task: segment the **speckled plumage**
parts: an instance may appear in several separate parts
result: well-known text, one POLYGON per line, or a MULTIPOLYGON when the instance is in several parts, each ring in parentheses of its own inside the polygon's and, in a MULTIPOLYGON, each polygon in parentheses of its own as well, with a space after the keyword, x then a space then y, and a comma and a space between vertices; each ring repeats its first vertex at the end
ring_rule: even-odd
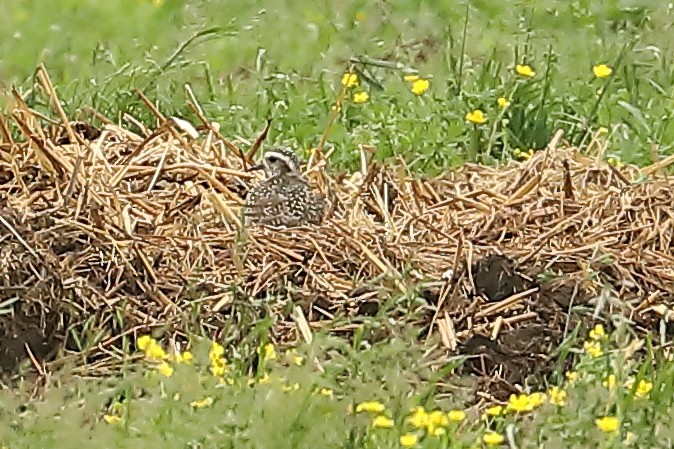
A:
POLYGON ((244 214, 248 223, 257 223, 275 226, 292 227, 310 224, 317 225, 322 222, 325 201, 321 196, 313 192, 300 172, 299 160, 292 150, 284 148, 270 150, 265 155, 261 164, 257 168, 265 169, 266 179, 250 190, 247 196, 244 214))

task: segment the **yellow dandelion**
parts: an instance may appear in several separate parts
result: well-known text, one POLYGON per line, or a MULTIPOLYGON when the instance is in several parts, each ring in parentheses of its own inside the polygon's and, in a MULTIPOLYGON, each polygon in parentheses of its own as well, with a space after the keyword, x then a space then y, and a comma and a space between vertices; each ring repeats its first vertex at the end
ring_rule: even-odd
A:
POLYGON ((534 407, 527 394, 523 394, 517 395, 512 394, 510 397, 506 409, 517 412, 527 412, 532 411, 534 407))
POLYGON ((644 380, 641 380, 637 386, 637 388, 635 392, 635 396, 641 398, 647 397, 650 393, 652 391, 653 385, 652 383, 644 380))
POLYGON ((190 404, 191 407, 196 408, 203 408, 212 405, 213 401, 212 397, 209 396, 199 400, 192 401, 190 404))
POLYGON ((483 435, 483 442, 488 445, 497 445, 502 443, 505 439, 503 435, 499 433, 493 432, 489 432, 483 435))
POLYGON ((614 374, 610 374, 602 383, 603 386, 609 389, 613 389, 615 388, 617 384, 616 377, 614 374))
POLYGON ((545 403, 547 399, 547 395, 545 393, 537 392, 533 392, 528 398, 532 408, 536 408, 539 407, 545 403))
POLYGON ((450 410, 447 415, 450 422, 461 422, 465 420, 466 418, 466 414, 464 411, 458 410, 450 410))
POLYGON ((412 83, 420 79, 421 78, 417 75, 405 75, 404 78, 405 81, 412 83))
MULTIPOLYGON (((277 358, 277 354, 273 344, 269 343, 264 346, 264 352, 263 352, 265 361, 266 360, 274 360, 277 358)), ((259 347, 257 350, 259 356, 261 352, 259 347)))
POLYGON ((103 416, 103 420, 108 424, 113 425, 118 424, 122 422, 122 418, 120 416, 114 415, 110 415, 106 414, 103 416))
POLYGON ((425 79, 418 79, 412 83, 411 91, 416 95, 420 95, 426 92, 428 89, 430 85, 429 81, 425 79))
POLYGON ((166 377, 170 377, 173 373, 174 371, 173 367, 166 362, 162 362, 157 368, 157 371, 162 375, 166 377))
POLYGON ((528 65, 519 65, 519 63, 516 67, 516 71, 519 75, 527 77, 531 77, 535 76, 535 71, 528 65))
POLYGON ((423 407, 417 406, 412 411, 412 416, 408 417, 407 422, 416 428, 424 428, 428 426, 429 422, 429 414, 425 411, 423 407))
POLYGON ((437 427, 429 426, 428 430, 427 430, 429 435, 436 437, 440 437, 441 436, 446 435, 446 429, 441 427, 437 427))
POLYGON ((139 350, 143 351, 146 351, 149 345, 154 342, 156 343, 156 341, 148 335, 144 335, 140 337, 139 337, 137 341, 137 345, 139 350))
POLYGON ((595 341, 585 341, 583 347, 584 351, 591 356, 591 357, 596 358, 602 355, 604 353, 603 352, 599 343, 595 341))
POLYGON ((214 341, 213 340, 209 353, 210 359, 221 356, 224 354, 224 347, 218 343, 214 341))
POLYGON ((573 371, 567 371, 565 374, 566 379, 570 382, 574 382, 578 380, 579 376, 579 375, 577 372, 573 371))
POLYGON ((369 96, 368 92, 358 92, 353 95, 353 102, 359 104, 368 101, 369 97, 369 96))
POLYGON ((497 99, 497 104, 502 108, 506 108, 511 104, 510 101, 503 97, 501 97, 497 99))
POLYGON ((332 398, 334 393, 333 390, 332 390, 328 388, 322 388, 318 391, 320 395, 332 398))
POLYGON ((565 404, 567 393, 561 389, 557 386, 553 386, 548 390, 548 394, 550 399, 550 403, 554 405, 562 406, 566 405, 565 404))
POLYGON ((589 335, 591 339, 597 341, 603 339, 606 335, 604 328, 602 324, 598 324, 591 330, 589 335))
POLYGON ((620 427, 620 423, 619 419, 615 417, 607 416, 608 417, 603 417, 595 420, 596 426, 603 432, 609 433, 617 431, 620 427))
POLYGON ((186 351, 182 353, 178 353, 176 357, 176 361, 177 363, 190 364, 192 363, 194 358, 192 353, 188 351, 186 351))
POLYGON ((357 85, 358 83, 358 75, 350 72, 351 73, 346 73, 342 76, 342 80, 341 81, 343 85, 349 88, 357 85))
POLYGON ((594 75, 598 78, 605 78, 611 75, 612 71, 610 67, 605 64, 598 64, 600 65, 595 65, 593 68, 594 75))
POLYGON ((620 159, 618 158, 610 157, 607 159, 607 163, 613 166, 618 169, 620 169, 624 167, 624 165, 620 159))
POLYGON ((485 123, 487 120, 482 110, 476 109, 466 114, 465 119, 470 122, 476 124, 481 124, 485 123))
POLYGON ((504 407, 500 405, 496 405, 490 407, 485 410, 485 414, 489 416, 498 416, 504 413, 504 407))
POLYGON ((383 428, 385 429, 392 428, 395 424, 393 420, 383 415, 378 415, 372 422, 372 427, 377 428, 383 428))
POLYGON ((416 434, 406 433, 408 434, 401 435, 399 439, 400 443, 403 447, 410 447, 415 446, 418 442, 419 438, 416 434))
POLYGON ((385 406, 381 402, 375 401, 365 401, 358 404, 356 408, 356 412, 361 412, 380 413, 385 410, 385 406))
POLYGON ((152 340, 148 344, 145 350, 146 357, 152 359, 161 360, 167 358, 167 355, 163 348, 156 341, 152 340))
POLYGON ((295 383, 291 385, 286 385, 282 387, 282 391, 287 392, 295 390, 293 391, 295 391, 299 390, 300 386, 299 383, 295 383))

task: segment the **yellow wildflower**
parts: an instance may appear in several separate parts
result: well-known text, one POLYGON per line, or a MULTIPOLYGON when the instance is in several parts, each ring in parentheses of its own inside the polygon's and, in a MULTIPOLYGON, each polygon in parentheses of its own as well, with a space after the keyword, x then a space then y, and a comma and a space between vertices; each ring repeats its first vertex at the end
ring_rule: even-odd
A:
POLYGON ((441 411, 435 411, 431 412, 428 416, 428 421, 430 425, 439 427, 442 426, 447 426, 449 423, 448 417, 441 411))
POLYGON ((490 407, 485 410, 485 414, 489 416, 497 416, 501 415, 504 411, 504 407, 500 405, 497 405, 490 407))
POLYGON ((405 81, 412 83, 420 79, 421 78, 417 75, 405 75, 404 78, 405 81))
POLYGON ((368 92, 358 92, 353 95, 353 102, 359 104, 368 101, 369 97, 369 96, 368 92))
POLYGON ((114 415, 110 415, 106 414, 102 417, 107 424, 114 425, 119 423, 122 422, 122 418, 120 416, 114 415))
POLYGON ((356 410, 358 412, 382 413, 385 409, 384 405, 380 402, 376 401, 367 401, 361 403, 357 405, 356 410))
POLYGON ((603 432, 609 433, 617 431, 620 427, 620 423, 619 419, 615 417, 607 416, 608 417, 603 417, 595 420, 596 426, 603 432))
POLYGON ((144 351, 146 356, 151 359, 161 360, 167 358, 167 354, 161 346, 156 340, 151 339, 143 343, 144 348, 145 347, 144 351))
POLYGON ((550 403, 554 405, 562 406, 566 405, 565 404, 567 393, 563 390, 558 387, 558 386, 554 386, 548 390, 548 394, 550 398, 550 403))
POLYGON ((156 341, 148 335, 144 335, 140 337, 139 337, 137 341, 138 350, 139 349, 142 351, 146 351, 146 350, 150 344, 150 343, 155 342, 156 344, 156 341))
POLYGON ((358 78, 357 74, 353 73, 345 73, 343 76, 341 81, 343 85, 350 88, 358 84, 358 78))
POLYGON ((595 65, 593 68, 594 75, 599 78, 605 78, 611 75, 612 71, 612 69, 605 64, 598 64, 600 65, 595 65))
POLYGON ((178 353, 176 357, 176 362, 179 363, 190 364, 192 363, 194 358, 191 352, 187 351, 186 351, 181 354, 182 353, 178 353))
POLYGON ((594 358, 601 356, 603 352, 599 343, 595 341, 585 341, 583 347, 584 351, 594 358))
POLYGON ((516 67, 516 72, 520 75, 527 77, 531 77, 535 76, 535 71, 528 65, 519 65, 519 63, 516 67))
POLYGON ((566 379, 571 382, 575 382, 579 377, 578 373, 574 371, 567 371, 565 374, 566 379))
POLYGON ((215 358, 211 360, 210 370, 213 375, 217 377, 221 377, 229 371, 228 367, 224 359, 220 357, 221 358, 215 358))
MULTIPOLYGON (((273 345, 274 344, 269 343, 265 345, 264 350, 264 359, 267 360, 275 360, 277 357, 276 351, 273 345)), ((258 348, 257 351, 258 355, 260 355, 260 348, 258 348)))
POLYGON ((609 389, 613 389, 615 388, 617 383, 616 381, 616 377, 614 374, 610 374, 602 383, 603 386, 609 389))
POLYGON ((454 422, 460 422, 466 419, 466 415, 464 411, 458 410, 452 410, 447 413, 449 421, 454 422))
POLYGON ((536 408, 539 407, 544 404, 547 399, 547 395, 543 393, 539 392, 533 392, 528 398, 532 408, 536 408))
POLYGON ((200 400, 196 400, 190 403, 190 406, 194 408, 203 408, 209 406, 213 403, 213 399, 210 396, 200 400))
POLYGON ((429 414, 425 411, 423 407, 419 406, 412 409, 412 414, 407 420, 413 427, 418 428, 425 428, 429 423, 429 414))
POLYGON ((603 339, 606 335, 602 324, 598 324, 594 327, 595 328, 591 330, 589 335, 591 339, 596 341, 599 340, 603 339))
POLYGON ((625 166, 619 158, 609 157, 607 160, 608 163, 613 166, 617 168, 618 169, 620 169, 625 166))
POLYGON ((610 131, 605 127, 601 127, 598 129, 598 133, 601 135, 607 134, 610 131))
POLYGON ((157 371, 161 374, 166 377, 170 377, 172 375, 174 371, 173 367, 166 362, 162 362, 157 368, 157 371))
POLYGON ((425 79, 418 79, 412 83, 412 85, 411 89, 414 94, 419 95, 425 93, 428 89, 430 85, 429 81, 425 79))
POLYGON ((525 394, 516 395, 512 394, 509 399, 507 406, 507 409, 517 412, 527 412, 532 411, 534 407, 528 396, 525 394))
POLYGON ((499 106, 499 107, 504 108, 508 107, 511 104, 510 101, 503 97, 499 97, 501 98, 498 98, 497 102, 499 106))
POLYGON ((648 396, 651 391, 653 387, 653 383, 643 380, 641 380, 638 385, 635 394, 636 397, 642 398, 648 396))
POLYGON ((488 445, 497 445, 502 443, 505 439, 503 435, 498 433, 493 432, 489 432, 483 435, 483 442, 488 445))
POLYGON ((399 439, 401 445, 405 447, 411 447, 417 444, 418 442, 418 437, 416 434, 406 433, 408 434, 401 435, 399 439))
POLYGON ((321 388, 319 392, 322 396, 331 397, 333 397, 333 390, 326 388, 321 388))
POLYGON ((286 392, 294 390, 297 391, 300 387, 299 383, 293 383, 295 384, 283 386, 282 389, 285 393, 286 392))
POLYGON ((481 124, 486 123, 487 119, 482 111, 478 109, 475 109, 475 110, 467 113, 465 117, 466 120, 473 123, 477 124, 481 124))
POLYGON ((532 157, 534 153, 534 149, 528 149, 530 150, 524 152, 522 151, 518 148, 517 148, 513 151, 513 155, 519 159, 528 160, 532 157))
POLYGON ((261 384, 269 384, 271 383, 271 379, 268 373, 265 373, 259 380, 258 382, 261 384))
POLYGON ((211 359, 217 357, 222 356, 224 353, 224 347, 218 343, 214 341, 213 340, 211 348, 209 352, 209 356, 211 359))
POLYGON ((446 429, 441 427, 439 427, 429 426, 428 430, 427 430, 429 435, 437 437, 441 436, 446 434, 446 429))
POLYGON ((379 415, 374 419, 372 423, 372 427, 377 428, 392 428, 394 425, 394 421, 391 419, 383 415, 379 415))

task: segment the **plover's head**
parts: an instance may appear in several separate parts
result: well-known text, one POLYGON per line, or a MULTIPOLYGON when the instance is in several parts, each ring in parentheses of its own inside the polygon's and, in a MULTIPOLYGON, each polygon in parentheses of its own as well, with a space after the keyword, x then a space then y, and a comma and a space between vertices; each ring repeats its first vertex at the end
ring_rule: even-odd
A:
POLYGON ((251 170, 256 170, 263 169, 267 177, 270 177, 288 173, 299 172, 300 168, 300 160, 291 148, 285 147, 287 148, 276 148, 268 150, 264 155, 261 163, 251 167, 251 170))

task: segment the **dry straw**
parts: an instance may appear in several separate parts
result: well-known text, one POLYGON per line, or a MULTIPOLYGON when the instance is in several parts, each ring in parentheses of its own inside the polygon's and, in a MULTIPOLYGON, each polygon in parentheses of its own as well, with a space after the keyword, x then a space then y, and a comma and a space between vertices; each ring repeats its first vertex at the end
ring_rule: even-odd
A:
MULTIPOLYGON (((308 171, 311 182, 332 198, 332 213, 323 226, 291 229, 241 228, 241 204, 255 175, 246 171, 268 131, 250 148, 243 148, 221 135, 216 124, 208 122, 194 98, 188 103, 201 122, 194 124, 165 117, 149 100, 139 93, 157 119, 156 129, 147 129, 126 117, 137 133, 101 117, 104 127, 88 136, 67 119, 44 68, 39 69, 39 85, 49 97, 57 120, 50 123, 14 92, 15 107, 0 119, 0 205, 2 210, 0 250, 0 304, 12 299, 44 317, 54 310, 75 329, 93 316, 108 335, 95 351, 104 353, 119 340, 119 335, 168 324, 179 334, 186 314, 198 300, 203 320, 215 335, 236 298, 269 297, 272 305, 292 299, 300 305, 291 316, 278 315, 276 339, 310 339, 311 332, 327 327, 334 316, 359 314, 386 295, 417 289, 429 297, 425 324, 450 349, 476 329, 490 334, 536 318, 537 285, 494 304, 472 296, 475 272, 466 269, 488 254, 501 253, 515 260, 523 271, 553 277, 561 275, 586 297, 600 297, 607 287, 622 303, 620 311, 633 317, 671 299, 674 283, 672 183, 663 173, 672 158, 642 169, 630 166, 618 170, 579 149, 564 146, 559 133, 547 148, 524 162, 511 162, 499 168, 471 165, 432 179, 411 175, 401 161, 391 160, 383 166, 372 161, 371 147, 361 147, 363 166, 355 174, 332 174, 320 149, 312 156, 308 171), (124 330, 112 325, 122 313, 124 330), (11 129, 20 130, 20 139, 11 139, 11 129)), ((338 329, 349 333, 358 325, 347 325, 338 329)))

